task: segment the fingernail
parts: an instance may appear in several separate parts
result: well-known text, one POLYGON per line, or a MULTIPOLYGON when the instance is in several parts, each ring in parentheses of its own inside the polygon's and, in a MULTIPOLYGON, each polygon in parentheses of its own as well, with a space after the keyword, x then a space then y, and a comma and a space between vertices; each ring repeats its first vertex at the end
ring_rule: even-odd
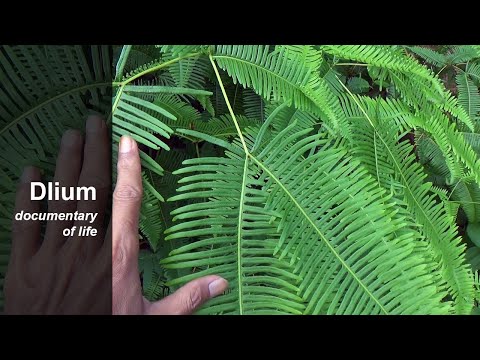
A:
POLYGON ((20 178, 21 183, 29 183, 33 180, 34 180, 38 172, 38 170, 34 167, 30 166, 26 166, 28 167, 25 167, 23 172, 20 178))
POLYGON ((228 282, 225 279, 221 278, 213 281, 208 285, 209 289, 210 296, 211 298, 217 296, 221 294, 225 291, 228 286, 228 282))
POLYGON ((127 136, 122 136, 120 143, 119 149, 121 153, 126 153, 130 151, 132 149, 133 145, 133 139, 127 136))
POLYGON ((89 116, 86 122, 86 128, 87 132, 94 133, 99 131, 102 127, 103 120, 97 115, 93 115, 89 116))
POLYGON ((72 147, 76 147, 80 145, 82 137, 81 138, 81 133, 77 130, 72 129, 68 129, 64 134, 62 138, 62 146, 72 147))

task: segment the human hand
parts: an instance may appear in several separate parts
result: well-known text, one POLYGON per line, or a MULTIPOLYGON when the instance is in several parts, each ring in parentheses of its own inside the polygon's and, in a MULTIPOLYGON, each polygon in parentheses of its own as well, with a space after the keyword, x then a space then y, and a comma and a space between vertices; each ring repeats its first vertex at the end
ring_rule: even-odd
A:
MULTIPOLYGON (((227 288, 227 281, 217 276, 208 276, 190 282, 173 294, 158 302, 149 302, 142 295, 138 269, 138 222, 142 193, 140 158, 136 143, 130 138, 122 137, 118 163, 118 179, 113 201, 112 218, 106 233, 103 226, 110 188, 110 144, 106 125, 98 116, 88 118, 85 145, 80 131, 69 130, 63 136, 53 181, 58 181, 61 186, 95 186, 97 195, 97 201, 48 201, 49 212, 91 212, 99 213, 93 224, 79 221, 52 221, 47 224, 43 242, 41 238, 41 221, 13 221, 12 252, 5 282, 5 311, 9 314, 111 314, 189 314, 208 299, 221 293, 227 288), (96 236, 83 237, 75 235, 67 238, 62 235, 62 229, 73 226, 91 225, 99 231, 96 236)), ((30 182, 40 180, 40 172, 35 167, 25 169, 16 196, 15 214, 23 210, 32 213, 40 211, 40 202, 30 200, 30 182)))
POLYGON ((151 302, 142 296, 140 281, 138 273, 138 254, 139 250, 138 231, 138 224, 142 195, 142 188, 141 167, 138 147, 135 141, 129 137, 123 136, 120 142, 117 168, 118 178, 113 197, 112 222, 112 301, 112 308, 113 314, 162 314, 168 315, 179 314, 191 314, 202 304, 209 299, 223 293, 228 285, 227 280, 215 275, 207 276, 194 280, 185 285, 174 293, 157 302, 151 302))
MULTIPOLYGON (((58 181, 62 187, 79 186, 94 186, 96 190, 96 200, 62 201, 52 200, 48 202, 49 213, 93 212, 98 214, 93 223, 86 221, 48 221, 45 231, 45 237, 41 240, 41 222, 30 220, 13 221, 12 234, 12 251, 5 281, 5 313, 10 314, 111 314, 111 233, 105 234, 104 220, 110 191, 111 178, 110 171, 110 144, 107 128, 103 120, 97 116, 92 116, 87 121, 85 144, 81 132, 69 129, 62 138, 53 181, 58 181), (97 230, 97 236, 78 236, 78 234, 68 237, 62 236, 63 229, 74 226, 78 229, 81 225, 91 226, 97 230)), ((40 170, 31 166, 24 170, 16 195, 15 214, 21 211, 28 213, 40 213, 41 203, 30 199, 30 182, 41 180, 40 170)))

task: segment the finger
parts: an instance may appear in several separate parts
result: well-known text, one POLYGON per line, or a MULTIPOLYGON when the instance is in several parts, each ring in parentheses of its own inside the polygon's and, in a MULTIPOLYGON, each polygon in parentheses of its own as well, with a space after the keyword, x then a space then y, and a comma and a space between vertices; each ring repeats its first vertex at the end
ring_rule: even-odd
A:
POLYGON ((117 181, 113 196, 112 217, 112 262, 113 275, 121 278, 125 274, 132 272, 137 272, 138 262, 138 224, 142 193, 142 185, 140 160, 138 148, 136 143, 131 137, 123 136, 120 141, 117 168, 117 181))
MULTIPOLYGON (((76 187, 78 182, 81 167, 83 140, 81 133, 77 130, 67 130, 62 137, 60 149, 57 159, 55 174, 53 179, 54 183, 58 182, 60 187, 67 187, 67 196, 71 187, 76 187)), ((73 225, 73 221, 60 221, 50 222, 47 226, 45 238, 45 245, 56 248, 62 244, 65 240, 62 233, 64 229, 73 225)), ((61 200, 49 200, 48 205, 49 212, 61 213, 68 212, 74 212, 76 209, 76 200, 71 200, 67 201, 61 200)))
POLYGON ((15 215, 22 212, 27 213, 38 213, 40 210, 40 201, 31 200, 30 186, 31 182, 41 180, 40 171, 34 167, 26 167, 20 179, 20 183, 17 190, 16 197, 14 216, 12 227, 12 259, 22 260, 33 256, 38 249, 40 242, 40 234, 41 226, 40 221, 34 221, 16 220, 15 215))
POLYGON ((192 313, 208 300, 221 294, 228 288, 228 281, 219 276, 211 275, 194 280, 188 283, 169 296, 149 306, 147 313, 153 315, 188 315, 192 313))
POLYGON ((76 226, 89 225, 98 230, 103 223, 109 195, 111 178, 110 171, 111 160, 109 151, 110 145, 108 136, 107 127, 103 119, 97 115, 93 115, 88 118, 86 124, 86 136, 84 150, 83 164, 78 183, 78 187, 94 187, 96 191, 96 200, 88 199, 79 199, 77 206, 78 213, 96 213, 98 214, 93 223, 86 221, 79 221, 75 223, 76 226))

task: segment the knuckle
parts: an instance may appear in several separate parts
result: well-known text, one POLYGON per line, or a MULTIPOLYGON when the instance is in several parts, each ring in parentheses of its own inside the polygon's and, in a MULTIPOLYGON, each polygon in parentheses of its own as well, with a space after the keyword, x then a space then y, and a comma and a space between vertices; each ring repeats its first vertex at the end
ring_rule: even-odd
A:
POLYGON ((190 313, 194 311, 197 307, 201 305, 202 301, 202 293, 201 288, 197 285, 193 287, 189 293, 185 298, 185 309, 190 313))
POLYGON ((117 185, 114 192, 113 196, 115 200, 124 201, 139 201, 141 198, 141 191, 138 187, 130 185, 117 185))

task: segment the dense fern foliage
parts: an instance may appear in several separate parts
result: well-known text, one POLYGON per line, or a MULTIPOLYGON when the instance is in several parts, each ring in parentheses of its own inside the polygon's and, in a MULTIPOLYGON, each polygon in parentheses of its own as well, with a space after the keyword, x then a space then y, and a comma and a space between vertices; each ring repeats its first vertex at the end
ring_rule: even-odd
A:
MULTIPOLYGON (((145 297, 159 300, 190 280, 209 274, 218 274, 229 280, 229 290, 200 308, 198 314, 470 314, 479 312, 480 290, 480 46, 342 46, 180 45, 114 46, 112 67, 99 60, 95 46, 86 60, 73 50, 67 54, 33 51, 35 57, 18 48, 2 47, 0 70, 7 74, 12 61, 26 65, 25 78, 9 79, 13 86, 2 84, 0 100, 0 184, 15 183, 26 157, 51 171, 56 149, 47 139, 54 139, 68 123, 81 128, 81 116, 87 109, 78 109, 75 116, 64 107, 61 99, 80 96, 89 98, 93 109, 104 111, 112 128, 113 162, 121 135, 128 134, 140 143, 144 196, 141 210, 139 269, 145 297), (50 77, 54 83, 51 94, 35 95, 35 83, 48 80, 34 75, 43 62, 78 57, 79 68, 63 68, 61 60, 50 77), (113 93, 108 108, 100 106, 106 84, 94 81, 100 71, 113 76, 113 93), (55 115, 60 110, 64 122, 53 127, 42 126, 55 115), (26 144, 27 153, 17 151, 26 144)), ((4 186, 0 208, 8 219, 12 211, 14 194, 4 186)), ((0 241, 0 273, 4 270, 10 243, 0 241)), ((0 240, 9 239, 8 224, 1 224, 0 240)))
POLYGON ((146 297, 157 300, 193 278, 216 273, 229 280, 229 290, 200 309, 198 314, 469 314, 477 311, 480 232, 480 72, 480 54, 475 46, 187 46, 155 45, 117 48, 117 79, 112 120, 115 134, 131 133, 142 145, 146 189, 141 224, 141 274, 146 297))

